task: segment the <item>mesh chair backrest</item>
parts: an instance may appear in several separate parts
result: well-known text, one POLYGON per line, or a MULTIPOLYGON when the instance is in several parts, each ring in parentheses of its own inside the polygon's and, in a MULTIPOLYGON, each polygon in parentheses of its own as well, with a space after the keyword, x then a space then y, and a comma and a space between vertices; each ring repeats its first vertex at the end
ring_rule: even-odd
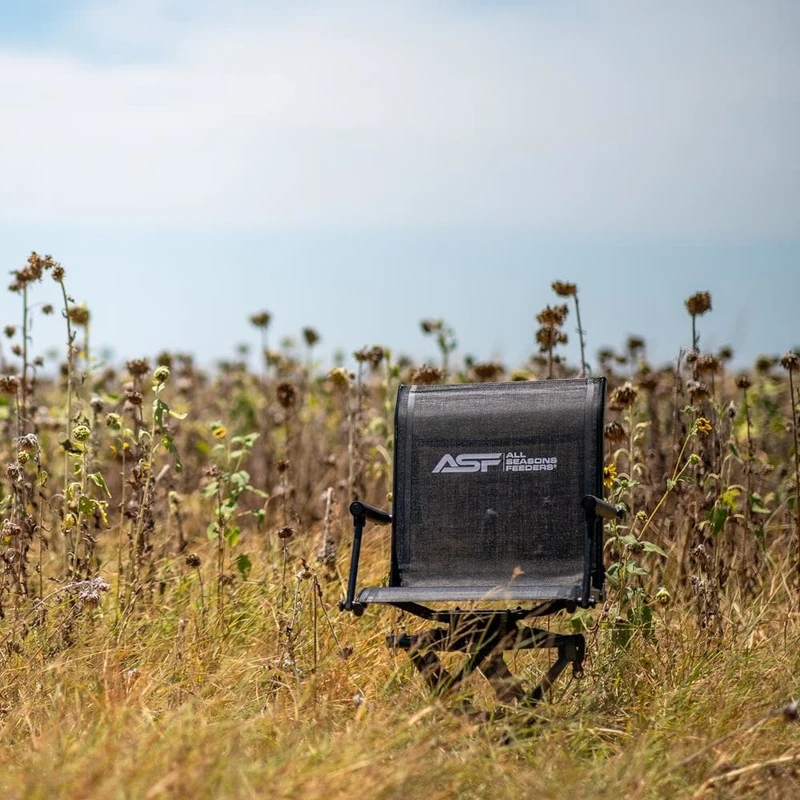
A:
POLYGON ((585 494, 602 495, 602 429, 606 382, 601 378, 400 388, 396 416, 394 524, 391 585, 399 586, 448 586, 507 583, 513 577, 516 583, 553 583, 553 578, 580 582, 584 567, 585 516, 580 503, 585 494))

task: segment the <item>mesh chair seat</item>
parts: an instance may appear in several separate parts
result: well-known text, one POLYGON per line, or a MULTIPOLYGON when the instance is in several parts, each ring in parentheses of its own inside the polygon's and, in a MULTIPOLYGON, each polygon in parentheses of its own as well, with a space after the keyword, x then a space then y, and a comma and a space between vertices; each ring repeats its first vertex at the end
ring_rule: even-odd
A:
POLYGON ((578 602, 581 596, 582 582, 582 573, 570 573, 559 577, 550 573, 537 580, 525 581, 518 580, 507 583, 478 583, 467 578, 460 581, 453 580, 446 585, 433 581, 422 585, 391 587, 370 587, 361 589, 356 601, 364 604, 377 603, 391 604, 395 603, 418 602, 497 601, 515 602, 551 600, 557 599, 578 602))

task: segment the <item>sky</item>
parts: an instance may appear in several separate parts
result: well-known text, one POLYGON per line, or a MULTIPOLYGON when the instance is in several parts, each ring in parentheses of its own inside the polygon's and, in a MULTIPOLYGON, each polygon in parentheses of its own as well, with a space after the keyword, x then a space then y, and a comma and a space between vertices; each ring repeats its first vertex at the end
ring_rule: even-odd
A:
MULTIPOLYGON (((205 363, 232 356, 238 342, 259 343, 247 317, 262 308, 272 312, 271 342, 313 326, 322 335, 321 357, 378 343, 420 359, 437 357, 418 325, 423 317, 444 317, 456 331, 460 353, 517 366, 534 350, 535 313, 554 298, 552 280, 577 282, 590 355, 603 346, 621 347, 629 334, 645 335, 653 362, 669 362, 690 339, 690 323, 682 301, 696 290, 711 290, 714 310, 700 321, 701 347, 733 346, 740 363, 800 345, 800 325, 795 320, 800 292, 800 5, 792 0, 739 1, 406 0, 401 2, 118 0, 0 0, 0 261, 7 272, 22 267, 30 250, 51 254, 66 267, 68 291, 92 310, 92 340, 121 359, 172 349, 192 351, 205 363)), ((42 352, 63 341, 63 322, 36 316, 33 345, 42 352)), ((19 323, 19 298, 1 292, 0 323, 19 323)), ((49 281, 35 291, 34 302, 57 301, 56 286, 49 281)), ((568 319, 568 356, 577 358, 575 318, 568 319)))

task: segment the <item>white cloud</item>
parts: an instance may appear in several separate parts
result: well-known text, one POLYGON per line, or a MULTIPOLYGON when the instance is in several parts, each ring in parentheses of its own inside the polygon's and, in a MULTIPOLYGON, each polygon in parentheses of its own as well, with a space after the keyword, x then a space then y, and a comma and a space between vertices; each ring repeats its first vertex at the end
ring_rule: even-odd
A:
POLYGON ((800 204, 800 109, 788 101, 800 92, 800 57, 792 34, 799 16, 792 4, 678 3, 663 5, 636 3, 507 5, 405 3, 393 7, 374 3, 297 5, 292 12, 246 2, 222 4, 198 17, 187 2, 118 2, 87 5, 65 34, 65 46, 48 50, 0 49, 0 102, 5 112, 0 131, 0 220, 42 220, 143 225, 322 227, 477 225, 523 227, 586 234, 681 236, 785 236, 800 233, 796 210, 800 204))

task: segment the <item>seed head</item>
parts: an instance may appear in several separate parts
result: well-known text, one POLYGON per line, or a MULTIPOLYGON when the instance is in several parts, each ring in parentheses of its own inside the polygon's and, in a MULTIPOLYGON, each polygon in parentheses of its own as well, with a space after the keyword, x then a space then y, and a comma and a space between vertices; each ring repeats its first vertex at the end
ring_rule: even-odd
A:
POLYGON ((126 389, 124 393, 124 397, 127 402, 134 406, 141 406, 143 401, 142 393, 133 389, 126 389))
POLYGON ((568 335, 552 326, 543 326, 537 330, 535 338, 540 347, 540 352, 545 352, 560 344, 566 344, 568 341, 568 335))
POLYGON ((614 358, 615 354, 613 350, 609 348, 603 348, 598 351, 597 355, 599 362, 604 363, 610 361, 614 358))
POLYGON ((444 326, 444 321, 440 319, 423 319, 420 323, 421 329, 424 334, 430 334, 438 332, 442 330, 444 326))
POLYGON ((284 526, 278 530, 278 537, 282 540, 287 540, 291 538, 294 534, 294 530, 289 526, 284 526))
POLYGON ((638 391, 629 381, 624 384, 616 388, 612 393, 610 398, 609 407, 616 410, 630 408, 635 402, 638 391))
POLYGON ((645 340, 641 336, 629 336, 626 343, 628 351, 634 353, 643 350, 646 344, 645 340))
POLYGON ((657 591, 654 598, 657 604, 664 606, 669 605, 671 598, 670 592, 666 588, 662 586, 657 591))
POLYGON ((80 589, 78 600, 85 606, 91 608, 98 607, 100 600, 101 592, 106 592, 110 589, 108 583, 102 578, 97 577, 90 580, 81 582, 77 585, 80 589))
POLYGON ((20 525, 8 519, 3 521, 2 528, 2 535, 4 539, 9 539, 21 535, 22 529, 20 525))
POLYGON ((351 381, 351 375, 347 369, 343 367, 337 367, 330 370, 327 376, 327 378, 335 388, 342 390, 349 388, 351 381))
POLYGON ((20 383, 16 375, 6 375, 4 376, 0 376, 0 392, 10 396, 16 396, 18 392, 20 383))
POLYGON ((761 354, 763 355, 758 356, 755 363, 756 370, 761 374, 767 374, 778 361, 775 357, 761 354))
POLYGON ((370 348, 369 355, 369 360, 372 366, 376 368, 381 364, 386 356, 386 350, 383 346, 375 345, 370 348))
POLYGON ((150 365, 148 360, 144 358, 136 358, 126 362, 126 368, 132 377, 140 377, 146 374, 150 371, 150 365))
POLYGON ((281 382, 276 388, 276 397, 279 403, 282 407, 287 409, 295 405, 297 397, 297 391, 295 385, 289 382, 281 382))
POLYGON ((707 291, 703 291, 694 294, 685 301, 686 307, 691 316, 699 316, 704 314, 712 308, 711 299, 711 294, 707 291))
POLYGON ((623 426, 618 421, 612 421, 605 426, 604 433, 606 439, 613 443, 624 441, 629 437, 623 426))
POLYGON ((78 326, 84 327, 88 325, 90 318, 90 314, 89 310, 85 305, 81 304, 82 305, 74 305, 69 307, 67 313, 69 320, 74 324, 78 326))
POLYGON ((750 388, 752 384, 750 379, 747 374, 742 373, 736 377, 736 385, 739 389, 746 390, 750 388))
POLYGON ((185 561, 186 565, 190 568, 195 569, 199 568, 201 565, 201 559, 199 555, 195 553, 191 553, 186 556, 185 561))
POLYGON ((266 311, 260 311, 262 312, 255 313, 250 316, 250 321, 256 328, 266 328, 269 326, 271 319, 271 314, 266 311))
POLYGON ((722 365, 718 357, 710 354, 700 355, 695 362, 695 367, 699 374, 718 374, 722 369, 722 365))
POLYGON ((551 287, 558 296, 567 297, 575 296, 577 292, 577 288, 576 284, 567 282, 556 281, 552 283, 551 287))
POLYGON ((105 418, 105 422, 106 426, 114 430, 120 430, 122 426, 122 419, 120 415, 116 413, 108 413, 105 418))
POLYGON ((783 368, 790 372, 797 372, 800 368, 800 356, 793 352, 789 351, 781 358, 780 362, 783 368))
POLYGON ((503 366, 496 362, 478 363, 473 365, 472 369, 478 382, 489 382, 497 380, 498 376, 502 375, 503 371, 503 366))
POLYGON ((16 327, 12 325, 7 325, 4 329, 4 333, 6 337, 10 339, 15 335, 16 331, 16 327))
POLYGON ((565 304, 550 307, 548 304, 536 317, 540 325, 550 327, 561 327, 564 323, 568 314, 568 306, 565 304))
POLYGON ((442 372, 438 368, 424 364, 411 372, 410 379, 411 384, 418 385, 428 385, 435 384, 441 381, 442 377, 442 372))
POLYGON ((79 425, 72 429, 72 436, 76 441, 81 442, 85 442, 89 439, 91 435, 91 431, 89 427, 85 425, 79 425))
POLYGON ((320 336, 318 332, 314 329, 310 327, 305 327, 302 331, 303 337, 308 347, 312 347, 319 342, 320 336))
POLYGON ((15 441, 19 450, 30 454, 34 454, 38 452, 39 448, 39 444, 37 436, 33 432, 20 437, 15 441))
POLYGON ((687 382, 686 387, 691 399, 692 403, 704 400, 710 397, 710 390, 706 384, 698 381, 691 380, 687 382))
POLYGON ((170 370, 168 366, 162 365, 156 368, 153 374, 153 380, 155 384, 159 385, 163 385, 169 380, 170 376, 170 370))

